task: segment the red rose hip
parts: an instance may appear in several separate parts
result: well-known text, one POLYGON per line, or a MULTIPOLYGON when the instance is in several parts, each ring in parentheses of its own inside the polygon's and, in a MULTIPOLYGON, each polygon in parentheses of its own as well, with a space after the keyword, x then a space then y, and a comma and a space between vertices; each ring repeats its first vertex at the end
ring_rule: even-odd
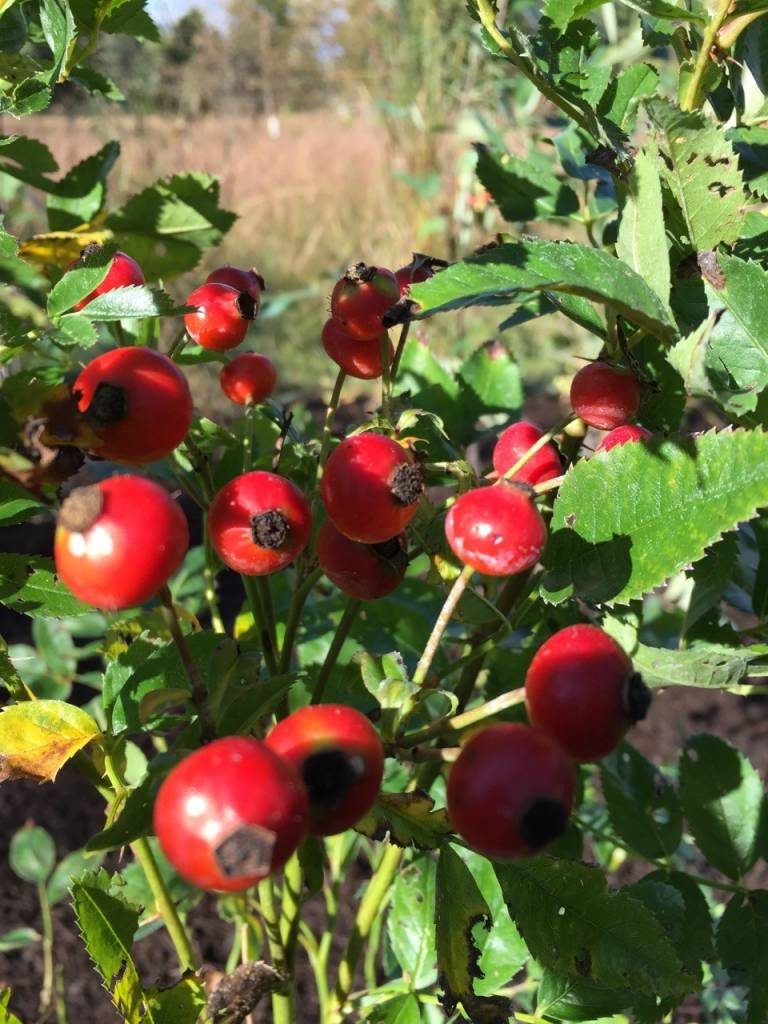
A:
POLYGON ((597 447, 595 451, 608 451, 615 447, 634 442, 649 440, 652 436, 651 432, 639 425, 628 424, 614 429, 603 438, 597 447))
POLYGON ((184 314, 184 324, 189 336, 202 347, 209 350, 223 351, 236 347, 244 340, 250 323, 256 316, 256 303, 247 291, 238 291, 225 284, 215 283, 206 283, 193 291, 187 298, 186 305, 196 307, 195 312, 184 314))
POLYGON ((297 770, 307 790, 310 810, 310 834, 323 836, 337 834, 351 827, 370 809, 379 791, 384 768, 384 752, 378 733, 365 716, 353 708, 337 704, 305 706, 277 724, 268 735, 266 743, 297 770))
MULTIPOLYGON (((131 257, 118 249, 111 261, 105 277, 90 293, 74 305, 74 311, 80 311, 91 302, 99 296, 122 287, 139 286, 146 282, 140 265, 131 257)), ((96 243, 91 246, 86 246, 81 255, 81 259, 90 253, 101 248, 96 243)), ((79 261, 75 261, 68 269, 78 266, 79 261)))
POLYGON ((235 403, 243 405, 262 403, 274 390, 277 383, 277 371, 270 358, 258 353, 244 353, 235 357, 220 370, 220 385, 225 396, 235 403))
POLYGON ((248 270, 226 265, 211 272, 206 279, 206 283, 215 283, 224 284, 234 288, 239 292, 247 292, 253 299, 255 303, 254 315, 258 315, 262 291, 266 288, 264 278, 253 268, 248 270))
MULTIPOLYGON (((534 444, 543 437, 543 432, 535 425, 526 421, 520 421, 507 427, 499 437, 493 452, 493 468, 499 476, 504 476, 534 444)), ((534 486, 558 477, 562 472, 560 457, 554 445, 549 443, 538 451, 509 479, 521 481, 534 486)))
POLYGON ((551 737, 540 731, 521 724, 505 723, 489 726, 476 733, 466 742, 451 769, 447 786, 447 809, 452 825, 473 849, 491 858, 508 859, 536 854, 562 835, 566 829, 574 798, 576 775, 574 763, 551 737))
POLYGON ((402 296, 409 291, 411 285, 423 282, 431 278, 439 270, 448 266, 447 262, 441 259, 418 253, 414 253, 411 263, 398 269, 395 274, 402 296))
POLYGON ((340 323, 349 335, 363 340, 379 335, 382 329, 382 317, 400 297, 400 289, 394 274, 388 269, 358 263, 349 268, 333 288, 330 305, 332 317, 340 323))
POLYGON ((366 339, 358 339, 347 333, 346 329, 337 321, 331 318, 325 323, 321 337, 322 343, 327 355, 349 376, 358 379, 368 380, 380 377, 382 373, 382 344, 386 345, 390 363, 395 352, 386 331, 382 331, 379 336, 366 339))
POLYGON ((460 496, 449 510, 445 523, 446 536, 453 552, 463 563, 483 574, 494 576, 504 576, 522 572, 536 564, 546 546, 547 534, 546 526, 527 489, 514 483, 501 482, 497 485, 474 489, 460 496))
POLYGON ((144 347, 128 346, 111 350, 93 359, 82 371, 73 385, 72 392, 79 410, 100 441, 94 452, 104 458, 135 465, 145 464, 164 457, 174 450, 185 437, 192 421, 193 405, 189 387, 183 372, 165 355, 144 347))
POLYGON ((202 889, 229 892, 243 891, 284 865, 306 833, 308 825, 308 806, 306 793, 294 769, 265 744, 247 737, 229 737, 214 741, 186 757, 170 773, 160 787, 154 807, 154 829, 164 853, 177 872, 188 882, 202 889))
POLYGON ((579 761, 592 761, 605 756, 613 750, 631 725, 645 717, 651 700, 650 692, 633 668, 630 658, 612 637, 596 626, 581 624, 564 628, 553 635, 539 648, 528 669, 525 682, 526 703, 530 722, 554 737, 571 757, 579 761))
POLYGON ((118 610, 143 604, 157 593, 179 567, 187 551, 189 540, 187 523, 182 511, 164 489, 150 480, 135 476, 115 476, 96 484, 75 489, 63 503, 58 519, 54 542, 55 571, 79 600, 104 610, 118 610))
POLYGON ((388 437, 380 434, 364 433, 347 438, 339 444, 328 459, 322 479, 322 496, 328 516, 340 532, 352 540, 369 544, 386 541, 402 532, 416 514, 423 489, 423 474, 412 453, 388 437))
POLYGON ((300 490, 289 480, 271 472, 257 470, 240 475, 224 486, 214 498, 209 509, 208 524, 211 541, 220 558, 229 568, 246 575, 267 575, 280 570, 292 562, 307 544, 311 533, 311 514, 309 504, 300 490))
POLYGON ((611 430, 630 422, 637 413, 641 396, 641 384, 632 374, 601 361, 597 361, 587 365, 577 372, 572 381, 570 394, 572 406, 576 414, 588 424, 599 429, 611 430))
POLYGON ((350 597, 363 601, 372 600, 388 595, 401 583, 408 565, 407 548, 405 534, 371 545, 359 543, 351 540, 338 531, 330 520, 326 520, 322 525, 317 538, 317 554, 320 566, 327 577, 341 590, 350 597))

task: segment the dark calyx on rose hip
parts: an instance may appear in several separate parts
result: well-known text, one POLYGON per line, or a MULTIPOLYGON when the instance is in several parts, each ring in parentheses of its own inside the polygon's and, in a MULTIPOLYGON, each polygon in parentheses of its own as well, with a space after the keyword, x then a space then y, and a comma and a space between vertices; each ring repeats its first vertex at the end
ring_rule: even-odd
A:
POLYGON ((350 756, 342 750, 330 748, 312 753, 306 758, 301 766, 301 775, 309 796, 310 806, 316 810, 332 810, 339 806, 365 772, 365 765, 362 757, 350 756))
POLYGON ((279 509, 269 509, 252 517, 251 522, 251 532, 254 543, 261 547, 274 550, 278 549, 285 545, 290 533, 290 524, 284 514, 279 509))
POLYGON ((390 478, 390 491, 397 502, 404 507, 409 506, 419 501, 424 491, 424 477, 421 465, 415 464, 402 464, 396 467, 390 478))
POLYGON ((269 872, 276 837, 274 832, 257 824, 241 826, 217 846, 214 852, 215 860, 223 876, 230 880, 269 872))
POLYGON ((565 832, 569 818, 568 808, 560 801, 547 797, 540 797, 533 802, 528 810, 521 816, 518 827, 520 835, 531 851, 536 851, 542 849, 558 838, 565 832))
MULTIPOLYGON (((106 382, 102 382, 97 385, 96 390, 85 414, 85 419, 97 427, 106 427, 116 424, 126 416, 128 405, 125 391, 122 387, 106 382)), ((76 399, 79 393, 74 393, 76 399)))

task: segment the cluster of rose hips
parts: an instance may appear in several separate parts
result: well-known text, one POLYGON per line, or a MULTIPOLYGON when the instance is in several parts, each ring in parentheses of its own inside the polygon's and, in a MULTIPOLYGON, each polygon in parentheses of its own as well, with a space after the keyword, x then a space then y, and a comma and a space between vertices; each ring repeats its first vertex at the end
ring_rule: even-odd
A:
MULTIPOLYGON (((274 727, 264 742, 240 737, 219 739, 183 759, 162 784, 156 806, 156 830, 166 853, 181 875, 203 887, 226 890, 246 888, 284 863, 305 834, 329 835, 352 826, 371 806, 381 782, 384 752, 376 731, 361 713, 338 704, 302 708, 274 727)), ((622 649, 597 626, 576 626, 560 631, 541 647, 530 666, 525 685, 530 726, 503 723, 482 729, 466 743, 448 778, 448 813, 458 833, 475 848, 498 858, 529 854, 543 848, 564 830, 574 797, 575 762, 604 756, 647 708, 647 693, 622 649)), ((109 611, 140 605, 162 590, 185 556, 189 535, 184 514, 164 489, 146 478, 124 474, 73 491, 62 505, 55 540, 55 561, 60 577, 80 599, 109 611)), ((326 515, 317 535, 317 555, 322 570, 343 592, 358 600, 372 600, 394 591, 407 570, 406 528, 416 514, 424 488, 422 468, 412 449, 383 433, 365 432, 345 438, 331 453, 322 472, 320 492, 326 515)), ((171 453, 185 438, 192 420, 192 402, 185 376, 169 357, 144 347, 123 347, 102 354, 85 367, 73 385, 73 397, 92 434, 95 455, 140 467, 171 453)), ((461 494, 448 512, 444 529, 451 549, 466 566, 490 576, 504 576, 529 570, 540 558, 548 536, 532 488, 562 474, 560 456, 538 428, 523 421, 503 432, 492 455, 497 482, 461 494)), ((206 518, 212 544, 225 566, 248 576, 269 575, 286 567, 304 550, 313 532, 311 504, 297 486, 276 472, 250 471, 233 478, 212 499, 206 518)), ((413 282, 433 275, 435 262, 419 256, 397 273, 357 263, 336 284, 322 337, 325 348, 344 371, 360 378, 381 375, 383 355, 393 352, 381 319, 413 282)), ((190 337, 203 347, 224 350, 239 346, 259 308, 263 280, 254 272, 224 266, 189 296, 185 327, 190 337)), ((577 373, 572 386, 573 410, 592 426, 611 430, 601 448, 647 436, 647 431, 629 424, 639 405, 640 385, 632 375, 599 361, 577 373)), ((276 385, 274 366, 261 355, 247 352, 226 365, 221 374, 222 389, 234 401, 246 404, 261 402, 276 385)), ((144 280, 136 263, 117 252, 104 281, 82 304, 109 290, 144 280)))

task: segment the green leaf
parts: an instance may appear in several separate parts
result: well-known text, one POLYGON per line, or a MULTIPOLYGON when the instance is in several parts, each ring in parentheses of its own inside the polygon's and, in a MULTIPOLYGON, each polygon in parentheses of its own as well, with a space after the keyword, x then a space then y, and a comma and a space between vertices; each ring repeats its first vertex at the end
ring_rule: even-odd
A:
POLYGON ((747 758, 725 741, 713 736, 702 734, 689 739, 682 750, 680 765, 680 796, 687 821, 698 847, 712 865, 729 877, 738 880, 756 863, 768 828, 765 797, 760 777, 747 758))
MULTIPOLYGON (((586 15, 609 1, 607 0, 547 0, 544 9, 544 14, 551 19, 558 28, 563 29, 572 21, 586 15)), ((701 16, 666 0, 620 0, 627 6, 643 14, 659 18, 681 21, 693 21, 700 22, 704 20, 701 16)))
POLYGON ((54 842, 50 834, 43 828, 36 826, 26 826, 12 836, 9 847, 9 864, 14 873, 23 880, 35 884, 44 884, 52 873, 56 860, 56 851, 54 842))
POLYGON ((661 882, 667 887, 673 887, 682 897, 685 905, 684 920, 681 931, 685 938, 685 948, 679 952, 684 962, 695 964, 714 958, 713 929, 712 915, 706 899, 700 886, 684 872, 660 869, 643 877, 643 882, 661 882))
POLYGON ((553 1017, 559 1020, 579 1022, 584 1021, 592 1022, 605 1019, 614 1020, 614 1015, 630 1007, 633 1002, 633 993, 608 988, 586 979, 563 976, 546 969, 542 974, 537 993, 537 1017, 546 1018, 553 1017))
POLYGON ((601 870, 570 861, 560 861, 545 857, 537 857, 496 867, 496 871, 512 915, 532 955, 544 966, 562 975, 587 978, 610 988, 628 988, 660 997, 683 995, 690 987, 689 980, 682 971, 680 962, 659 921, 641 903, 622 893, 610 893, 601 870))
POLYGON ((53 318, 58 316, 74 306, 76 302, 83 298, 96 288, 104 279, 111 265, 115 247, 110 245, 96 247, 82 255, 75 266, 65 272, 48 295, 47 306, 48 315, 53 318))
POLYGON ((635 669, 641 673, 646 684, 652 688, 683 686, 728 690, 748 682, 746 676, 752 663, 761 656, 753 652, 747 647, 731 647, 701 641, 681 650, 655 648, 639 644, 632 655, 635 669))
POLYGON ((579 210, 578 198, 569 185, 563 182, 553 173, 551 160, 533 149, 524 159, 505 153, 497 152, 477 143, 475 147, 478 155, 477 168, 477 177, 494 198, 504 219, 517 222, 530 221, 543 218, 566 217, 579 210))
POLYGON ((364 1019, 370 1024, 422 1024, 423 1020, 419 1002, 415 995, 409 993, 396 996, 375 1007, 364 1019))
POLYGON ((477 349, 461 367, 458 374, 460 384, 459 403, 463 428, 460 432, 452 434, 452 440, 467 444, 475 435, 474 425, 481 416, 501 411, 512 417, 522 408, 523 395, 520 371, 502 342, 491 341, 477 349))
POLYGON ((27 700, 30 695, 25 684, 10 658, 6 642, 0 636, 0 683, 8 692, 13 700, 20 702, 27 700))
POLYGON ((101 857, 88 857, 83 849, 71 852, 58 863, 47 883, 47 893, 49 902, 53 905, 65 898, 68 894, 75 876, 81 875, 89 868, 95 869, 101 861, 101 857))
POLYGON ((155 23, 146 10, 147 0, 119 0, 111 5, 110 12, 101 25, 102 31, 113 34, 121 33, 153 42, 160 42, 160 33, 155 23))
POLYGON ((93 220, 102 209, 106 196, 106 180, 120 153, 119 142, 109 142, 96 153, 72 167, 66 175, 59 183, 55 193, 49 195, 47 205, 49 230, 53 231, 74 229, 93 220))
POLYGON ((48 511, 48 507, 36 498, 27 490, 14 482, 4 478, 0 482, 0 525, 5 526, 26 521, 41 511, 48 511))
POLYGON ((765 965, 768 960, 768 894, 764 890, 735 895, 730 900, 720 921, 717 936, 718 955, 736 983, 747 983, 750 989, 748 1009, 743 1016, 744 1024, 764 1024, 768 1013, 768 975, 765 970, 765 965))
POLYGON ((745 212, 745 199, 743 185, 736 155, 720 129, 698 112, 682 112, 663 98, 648 100, 647 109, 657 132, 657 142, 666 160, 663 166, 664 178, 679 206, 687 226, 689 246, 697 252, 712 250, 721 243, 733 243, 738 239, 745 212))
POLYGON ((395 956, 403 971, 407 973, 412 986, 419 989, 433 985, 436 979, 435 946, 435 901, 436 867, 435 861, 426 855, 414 860, 398 874, 393 887, 387 925, 389 940, 395 956))
MULTIPOLYGON (((706 554, 704 558, 695 564, 688 577, 694 580, 694 586, 685 618, 683 633, 687 631, 709 611, 718 604, 724 593, 739 557, 737 534, 728 534, 713 546, 706 554)), ((755 529, 760 520, 756 518, 751 525, 755 529)))
POLYGON ((655 766, 633 747, 623 742, 615 751, 600 763, 600 777, 612 828, 616 834, 642 856, 651 860, 670 856, 675 852, 682 838, 682 812, 677 795, 655 766))
POLYGON ((183 306, 178 308, 167 293, 160 289, 153 289, 146 286, 129 286, 114 289, 100 295, 89 303, 80 314, 69 314, 76 316, 84 316, 93 321, 109 322, 125 319, 164 316, 178 316, 187 309, 183 306))
POLYGON ((410 293, 420 306, 419 316, 428 316, 440 311, 515 300, 526 293, 541 291, 563 292, 581 296, 603 304, 658 337, 667 340, 673 340, 677 332, 671 315, 647 283, 627 265, 604 251, 571 243, 530 241, 502 245, 448 267, 428 281, 413 287, 410 293))
POLYGON ((206 990, 203 980, 196 976, 187 976, 168 989, 161 990, 154 989, 146 993, 147 1009, 146 1024, 196 1024, 201 1018, 201 1013, 206 1004, 206 990))
POLYGON ((104 870, 81 876, 72 886, 72 900, 77 924, 88 953, 111 995, 118 1010, 131 1021, 137 1019, 141 1010, 142 996, 140 981, 130 952, 139 919, 139 910, 110 892, 110 879, 104 870))
POLYGON ((126 98, 119 87, 113 80, 92 68, 82 67, 77 67, 69 78, 81 85, 92 95, 100 96, 113 102, 123 102, 126 98))
POLYGON ((76 36, 74 20, 67 0, 42 0, 40 7, 40 22, 45 39, 53 54, 54 60, 53 64, 48 75, 48 81, 52 84, 57 82, 67 57, 69 49, 76 36))
MULTIPOLYGON (((25 948, 40 941, 41 937, 34 929, 27 927, 19 927, 0 935, 0 953, 6 953, 25 948)), ((2 1005, 0 1002, 0 1024, 3 1020, 2 1011, 2 1005)))
POLYGON ((664 220, 661 185, 659 177, 657 154, 650 149, 639 152, 627 183, 627 198, 622 213, 616 248, 617 256, 644 278, 665 305, 669 304, 671 277, 664 220))
POLYGON ((414 847, 423 851, 438 848, 452 832, 445 810, 434 810, 434 801, 425 792, 415 791, 406 793, 381 793, 372 809, 355 827, 356 831, 376 840, 388 839, 391 843, 403 847, 414 847))
POLYGON ((445 845, 440 852, 437 865, 435 910, 436 946, 443 1007, 450 1017, 460 1004, 470 1019, 478 1023, 503 1019, 502 1014, 509 1013, 508 999, 485 999, 474 994, 474 980, 480 976, 478 965, 479 949, 473 937, 473 929, 481 922, 486 928, 490 922, 490 911, 471 873, 463 861, 449 845, 445 845))
POLYGON ((621 446, 578 463, 566 476, 554 506, 550 540, 544 556, 545 574, 541 588, 546 599, 556 604, 573 595, 591 601, 626 604, 650 591, 687 565, 703 557, 705 550, 725 533, 755 516, 757 509, 768 504, 768 436, 760 431, 712 432, 681 442, 666 441, 621 446))
POLYGON ((12 554, 0 554, 0 603, 34 617, 59 617, 83 614, 93 609, 79 601, 57 578, 52 560, 44 557, 12 554))
POLYGON ((0 991, 0 1024, 22 1024, 18 1017, 8 1010, 8 1004, 12 993, 10 988, 5 988, 0 991))
POLYGON ((739 126, 730 129, 725 133, 739 157, 740 166, 748 189, 763 199, 768 199, 768 172, 765 161, 765 152, 768 145, 768 129, 760 126, 739 126))
POLYGON ((85 847, 86 853, 103 852, 129 845, 135 840, 152 834, 153 830, 152 820, 155 792, 159 780, 152 776, 148 776, 135 788, 130 790, 117 820, 110 826, 89 839, 85 847))
POLYGON ((604 117, 625 131, 631 130, 636 119, 637 109, 642 99, 657 92, 659 84, 659 72, 651 64, 640 63, 629 66, 610 82, 600 101, 599 110, 604 117))

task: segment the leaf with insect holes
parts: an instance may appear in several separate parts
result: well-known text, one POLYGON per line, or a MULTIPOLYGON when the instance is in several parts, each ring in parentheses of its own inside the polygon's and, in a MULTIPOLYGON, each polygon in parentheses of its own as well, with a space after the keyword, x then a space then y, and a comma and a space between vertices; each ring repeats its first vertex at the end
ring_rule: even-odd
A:
POLYGON ((535 240, 501 245, 448 267, 428 281, 411 287, 411 296, 420 306, 418 316, 430 316, 438 312, 478 305, 494 305, 504 302, 528 301, 531 292, 539 291, 577 295, 606 306, 661 339, 672 341, 676 336, 676 327, 669 311, 645 280, 627 265, 607 252, 572 243, 535 240))
POLYGON ((683 112, 663 98, 648 100, 647 109, 656 131, 657 142, 663 158, 663 177, 681 210, 687 228, 689 246, 697 252, 712 250, 721 243, 734 243, 738 237, 745 213, 745 194, 736 154, 720 129, 698 112, 683 112))
POLYGON ((761 652, 752 651, 749 647, 732 647, 701 641, 697 641, 684 649, 680 650, 657 648, 639 644, 632 654, 633 663, 637 671, 641 673, 646 684, 652 688, 683 686, 728 690, 749 683, 747 675, 753 662, 764 656, 761 652))
POLYGON ((732 896, 720 920, 717 935, 717 947, 719 958, 737 984, 747 983, 749 987, 749 997, 748 1006, 741 1019, 747 1024, 763 1024, 768 1016, 768 974, 764 968, 768 958, 768 893, 764 891, 754 891, 732 896))
POLYGON ((80 708, 58 700, 38 700, 7 706, 0 714, 0 781, 26 777, 42 781, 53 781, 61 768, 73 755, 100 736, 99 727, 92 717, 80 708))
POLYGON ((682 839, 682 812, 677 795, 655 766, 633 747, 623 742, 615 751, 600 762, 600 777, 609 816, 614 832, 642 856, 651 860, 672 855, 682 839))
POLYGON ((452 1016, 460 1004, 473 1022, 491 1024, 508 1019, 511 1008, 509 1001, 501 997, 485 998, 474 995, 474 981, 480 974, 478 963, 480 950, 473 937, 473 928, 481 923, 488 929, 491 919, 490 910, 466 864, 448 844, 440 850, 437 866, 435 909, 435 929, 439 983, 442 989, 441 1003, 447 1014, 452 1016))
POLYGON ((373 807, 355 827, 356 831, 373 839, 382 840, 386 838, 395 845, 403 847, 414 847, 421 850, 431 850, 439 847, 452 830, 444 809, 435 810, 432 798, 422 791, 417 790, 409 793, 381 793, 373 807))
POLYGON ((507 864, 497 864, 496 871, 512 916, 532 955, 544 966, 562 975, 587 978, 609 987, 654 992, 658 997, 680 996, 693 986, 682 970, 680 962, 659 921, 643 904, 621 892, 610 892, 602 870, 579 863, 540 856, 507 864))
POLYGON ((768 838, 768 807, 760 776, 748 759, 728 743, 714 736, 703 734, 689 738, 681 754, 680 767, 680 794, 686 819, 698 847, 711 864, 730 878, 738 880, 755 864, 768 838))
POLYGON ((657 441, 619 446, 576 464, 566 476, 554 506, 549 543, 543 559, 546 570, 540 589, 546 600, 557 604, 573 596, 594 602, 627 604, 659 586, 685 566, 702 558, 707 548, 727 532, 753 517, 758 509, 768 504, 768 434, 761 431, 727 430, 678 441, 657 441))

